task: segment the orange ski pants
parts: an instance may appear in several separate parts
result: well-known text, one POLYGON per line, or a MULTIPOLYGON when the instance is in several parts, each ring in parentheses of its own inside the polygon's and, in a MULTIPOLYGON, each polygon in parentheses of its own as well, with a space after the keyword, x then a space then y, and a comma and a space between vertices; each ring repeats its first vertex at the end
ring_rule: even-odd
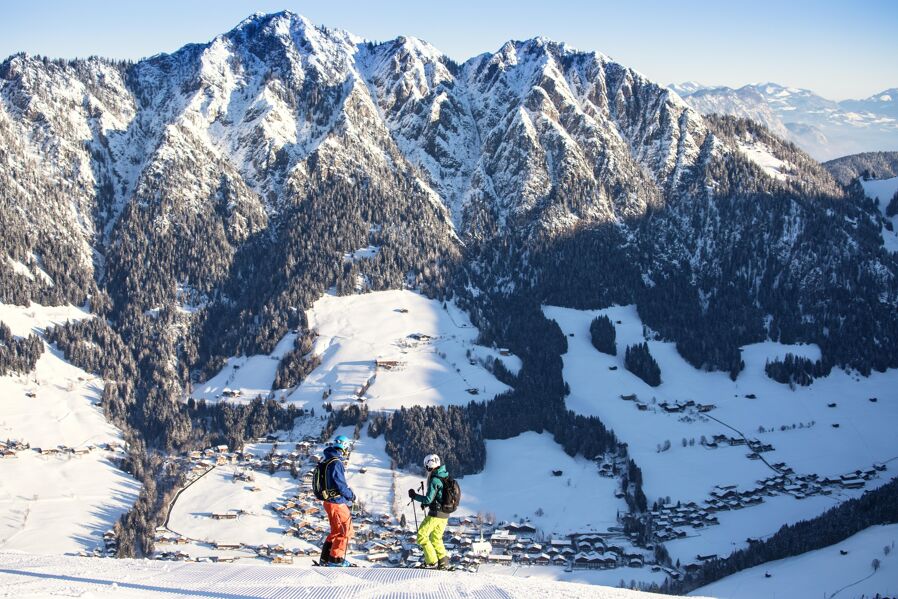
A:
POLYGON ((350 510, 346 504, 324 501, 324 508, 329 521, 331 532, 326 538, 326 542, 331 544, 330 554, 333 559, 339 560, 344 558, 347 550, 348 544, 354 533, 350 510))

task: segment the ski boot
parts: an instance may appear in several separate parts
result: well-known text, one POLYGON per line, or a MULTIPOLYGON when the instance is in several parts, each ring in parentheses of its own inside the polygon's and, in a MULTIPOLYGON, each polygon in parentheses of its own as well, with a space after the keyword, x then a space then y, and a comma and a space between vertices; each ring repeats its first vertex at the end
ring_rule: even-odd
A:
POLYGON ((322 546, 321 551, 320 557, 318 563, 321 565, 327 565, 331 560, 330 554, 330 550, 333 544, 329 542, 324 542, 322 546))
POLYGON ((344 558, 337 560, 332 558, 324 565, 327 567, 355 567, 355 565, 351 563, 344 558))

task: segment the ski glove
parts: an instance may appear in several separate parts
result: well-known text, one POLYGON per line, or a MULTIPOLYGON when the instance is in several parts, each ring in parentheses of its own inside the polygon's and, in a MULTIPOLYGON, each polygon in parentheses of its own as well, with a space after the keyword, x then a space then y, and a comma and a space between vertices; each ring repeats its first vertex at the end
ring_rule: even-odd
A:
POLYGON ((413 499, 416 497, 416 493, 414 489, 409 489, 408 492, 408 496, 411 498, 409 499, 413 499))

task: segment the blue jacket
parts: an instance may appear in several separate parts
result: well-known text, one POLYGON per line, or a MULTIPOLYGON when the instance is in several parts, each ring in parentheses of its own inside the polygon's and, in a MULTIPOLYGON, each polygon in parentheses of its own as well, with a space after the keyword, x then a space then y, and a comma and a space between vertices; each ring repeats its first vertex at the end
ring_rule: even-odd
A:
POLYGON ((345 504, 349 504, 355 501, 355 495, 346 482, 344 466, 342 460, 343 455, 341 450, 335 447, 326 447, 323 453, 325 461, 331 458, 339 458, 327 466, 325 474, 326 487, 329 489, 335 489, 340 492, 340 496, 328 500, 332 503, 345 504))

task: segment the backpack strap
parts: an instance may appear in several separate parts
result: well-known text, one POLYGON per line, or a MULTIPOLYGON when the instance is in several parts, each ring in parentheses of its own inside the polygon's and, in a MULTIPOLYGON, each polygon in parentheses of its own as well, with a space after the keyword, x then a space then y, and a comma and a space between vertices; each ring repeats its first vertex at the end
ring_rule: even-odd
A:
POLYGON ((326 500, 332 499, 338 496, 339 492, 334 489, 330 489, 327 485, 327 468, 334 462, 339 460, 339 457, 332 457, 320 463, 323 479, 323 487, 322 492, 326 500))

